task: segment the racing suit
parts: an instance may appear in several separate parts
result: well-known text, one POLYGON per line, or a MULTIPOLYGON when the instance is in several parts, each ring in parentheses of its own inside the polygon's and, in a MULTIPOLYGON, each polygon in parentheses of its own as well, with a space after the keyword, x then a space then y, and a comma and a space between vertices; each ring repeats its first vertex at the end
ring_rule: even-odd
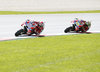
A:
POLYGON ((73 23, 73 30, 77 31, 75 32, 81 32, 79 31, 84 32, 85 32, 89 29, 87 23, 86 25, 86 21, 82 20, 74 20, 73 23))
POLYGON ((25 24, 25 25, 27 28, 27 35, 30 35, 34 33, 34 34, 39 35, 42 31, 44 29, 43 25, 44 27, 44 23, 42 22, 33 21, 27 20, 26 22, 21 25, 21 26, 25 24))

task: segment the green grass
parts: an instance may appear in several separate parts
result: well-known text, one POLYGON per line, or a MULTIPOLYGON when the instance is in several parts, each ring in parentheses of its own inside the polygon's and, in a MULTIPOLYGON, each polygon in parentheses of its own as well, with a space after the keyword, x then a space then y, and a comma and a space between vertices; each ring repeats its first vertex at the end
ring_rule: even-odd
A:
POLYGON ((46 37, 34 38, 24 39, 20 40, 6 41, 0 42, 0 72, 100 72, 100 34, 83 34, 79 35, 75 35, 59 36, 46 37))
POLYGON ((0 11, 0 15, 4 15, 15 14, 61 14, 65 13, 63 14, 68 13, 100 13, 100 10, 91 10, 89 11, 59 11, 47 12, 30 12, 26 11, 28 12, 20 11, 0 11))

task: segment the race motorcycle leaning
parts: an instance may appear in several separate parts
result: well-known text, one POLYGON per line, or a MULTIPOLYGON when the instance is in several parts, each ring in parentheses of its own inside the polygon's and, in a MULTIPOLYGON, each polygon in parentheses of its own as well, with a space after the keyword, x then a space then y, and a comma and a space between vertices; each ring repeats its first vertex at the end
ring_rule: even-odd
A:
MULTIPOLYGON (((28 32, 29 28, 28 28, 27 24, 20 25, 22 26, 22 28, 18 30, 15 34, 16 37, 21 36, 30 36, 34 34, 35 35, 39 35, 44 29, 44 23, 42 22, 43 23, 40 22, 38 23, 41 23, 41 26, 40 28, 38 24, 38 26, 34 26, 36 27, 30 31, 32 31, 29 35, 28 32)), ((34 24, 33 23, 33 25, 34 25, 34 24)))
POLYGON ((65 33, 69 33, 67 32, 74 33, 84 33, 89 30, 91 26, 91 22, 87 21, 89 22, 85 22, 87 23, 80 26, 77 22, 75 24, 71 24, 73 25, 69 27, 64 30, 65 33), (77 30, 77 28, 78 28, 78 29, 77 30))

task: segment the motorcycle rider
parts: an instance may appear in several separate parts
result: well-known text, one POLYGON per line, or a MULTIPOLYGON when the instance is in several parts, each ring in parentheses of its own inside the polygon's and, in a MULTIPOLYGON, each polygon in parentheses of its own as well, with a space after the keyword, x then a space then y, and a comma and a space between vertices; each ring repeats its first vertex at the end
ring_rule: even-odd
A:
POLYGON ((29 20, 27 20, 21 25, 22 27, 25 23, 26 28, 25 26, 24 28, 27 33, 27 35, 30 35, 34 33, 37 35, 39 35, 42 31, 44 29, 43 25, 44 27, 44 23, 43 22, 33 21, 32 21, 28 19, 29 20))
MULTIPOLYGON (((80 20, 78 18, 74 18, 76 19, 70 22, 74 23, 71 25, 73 26, 69 28, 71 28, 71 31, 80 32, 85 32, 90 28, 91 24, 91 22, 90 21, 80 20)), ((67 30, 65 30, 65 33, 67 33, 67 30)))

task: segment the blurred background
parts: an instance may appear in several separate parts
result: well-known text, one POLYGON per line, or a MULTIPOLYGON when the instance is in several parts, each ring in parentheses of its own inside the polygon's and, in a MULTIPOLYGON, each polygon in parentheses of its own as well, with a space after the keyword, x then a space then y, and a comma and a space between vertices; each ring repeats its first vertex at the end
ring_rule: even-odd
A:
POLYGON ((0 11, 74 11, 89 10, 100 10, 100 0, 0 0, 0 11))

